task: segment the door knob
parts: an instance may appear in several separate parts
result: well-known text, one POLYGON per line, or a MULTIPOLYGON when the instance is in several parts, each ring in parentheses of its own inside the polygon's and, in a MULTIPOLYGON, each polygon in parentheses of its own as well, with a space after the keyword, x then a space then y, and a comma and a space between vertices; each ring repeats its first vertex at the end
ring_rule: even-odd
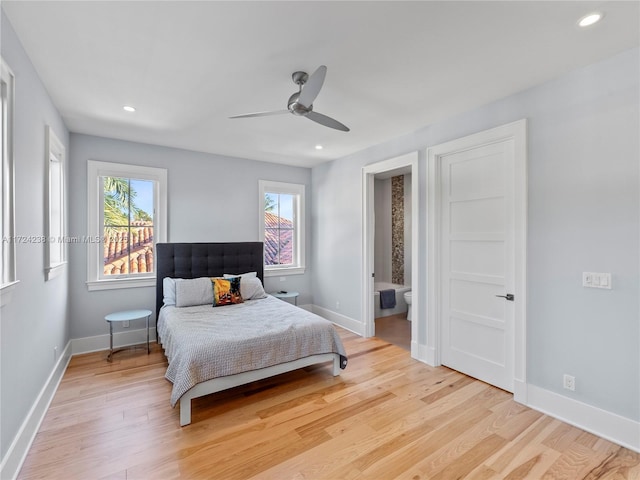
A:
POLYGON ((496 297, 499 297, 504 298, 509 301, 514 301, 514 297, 515 298, 513 294, 508 294, 504 295, 496 295, 496 297))

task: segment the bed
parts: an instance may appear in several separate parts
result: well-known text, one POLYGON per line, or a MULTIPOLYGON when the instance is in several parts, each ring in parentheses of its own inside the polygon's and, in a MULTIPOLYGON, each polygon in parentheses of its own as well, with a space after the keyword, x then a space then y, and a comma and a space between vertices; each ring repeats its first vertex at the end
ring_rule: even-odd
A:
POLYGON ((347 359, 343 345, 332 323, 312 313, 265 294, 261 287, 264 275, 263 260, 263 244, 259 242, 237 242, 233 243, 171 243, 157 244, 157 271, 156 300, 158 343, 162 345, 169 363, 165 377, 173 383, 171 405, 180 404, 180 425, 184 426, 191 423, 191 400, 206 395, 318 363, 332 362, 332 372, 335 377, 346 367, 347 359), (205 297, 214 293, 204 290, 211 277, 234 276, 244 274, 241 278, 228 279, 241 287, 248 298, 228 305, 214 307, 205 297))

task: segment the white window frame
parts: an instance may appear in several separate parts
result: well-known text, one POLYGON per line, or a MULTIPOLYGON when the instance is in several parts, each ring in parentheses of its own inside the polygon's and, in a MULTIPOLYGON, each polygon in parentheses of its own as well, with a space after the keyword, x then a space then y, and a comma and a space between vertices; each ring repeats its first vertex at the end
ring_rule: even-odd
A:
POLYGON ((106 176, 155 181, 154 202, 154 244, 167 242, 167 169, 89 160, 87 169, 88 179, 88 236, 87 240, 88 250, 88 278, 87 282, 88 290, 106 290, 111 289, 155 286, 157 268, 156 259, 156 251, 154 247, 154 272, 146 275, 140 274, 134 276, 124 275, 106 279, 102 274, 102 266, 104 258, 103 239, 102 209, 103 205, 100 200, 102 196, 102 184, 99 178, 106 176))
POLYGON ((2 99, 2 105, 0 113, 2 117, 2 130, 0 136, 1 164, 0 169, 0 192, 2 203, 2 220, 0 227, 2 238, 2 263, 0 269, 0 307, 9 303, 14 289, 18 282, 16 274, 16 252, 15 245, 18 240, 15 235, 14 150, 14 113, 15 91, 15 76, 5 61, 0 58, 0 84, 2 99))
POLYGON ((48 180, 46 196, 48 204, 48 214, 46 218, 46 230, 47 246, 45 250, 45 279, 49 280, 59 275, 63 270, 67 262, 65 234, 65 184, 64 180, 65 166, 65 147, 52 130, 50 126, 46 126, 45 132, 46 150, 46 168, 48 180), (59 211, 59 215, 54 214, 59 211))
POLYGON ((259 233, 260 241, 264 242, 265 227, 264 214, 264 199, 266 193, 270 193, 291 194, 296 196, 296 200, 294 208, 294 227, 295 233, 294 237, 296 243, 294 247, 295 256, 293 265, 264 265, 264 277, 288 275, 304 274, 306 269, 305 262, 305 185, 263 180, 259 180, 259 233))

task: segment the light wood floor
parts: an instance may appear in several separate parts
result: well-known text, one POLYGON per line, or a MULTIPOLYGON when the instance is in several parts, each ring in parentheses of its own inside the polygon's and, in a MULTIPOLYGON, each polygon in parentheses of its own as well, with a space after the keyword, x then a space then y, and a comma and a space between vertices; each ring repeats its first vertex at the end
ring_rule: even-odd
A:
POLYGON ((22 479, 258 479, 441 480, 458 479, 640 479, 640 455, 513 402, 510 394, 443 367, 433 368, 411 359, 407 351, 377 338, 364 339, 340 329, 349 357, 348 367, 338 378, 331 375, 329 366, 312 367, 198 399, 194 403, 192 425, 179 427, 179 410, 169 407, 170 384, 164 377, 167 362, 157 344, 149 356, 141 349, 117 353, 112 364, 106 363, 106 352, 73 357, 18 478, 22 479))

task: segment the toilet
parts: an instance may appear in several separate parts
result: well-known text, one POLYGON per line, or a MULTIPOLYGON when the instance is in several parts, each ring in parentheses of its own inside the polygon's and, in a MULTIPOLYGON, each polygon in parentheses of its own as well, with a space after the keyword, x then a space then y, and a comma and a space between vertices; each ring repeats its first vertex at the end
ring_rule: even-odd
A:
POLYGON ((407 314, 407 320, 411 321, 411 306, 412 294, 411 290, 408 291, 404 293, 404 298, 406 302, 408 307, 407 314))

